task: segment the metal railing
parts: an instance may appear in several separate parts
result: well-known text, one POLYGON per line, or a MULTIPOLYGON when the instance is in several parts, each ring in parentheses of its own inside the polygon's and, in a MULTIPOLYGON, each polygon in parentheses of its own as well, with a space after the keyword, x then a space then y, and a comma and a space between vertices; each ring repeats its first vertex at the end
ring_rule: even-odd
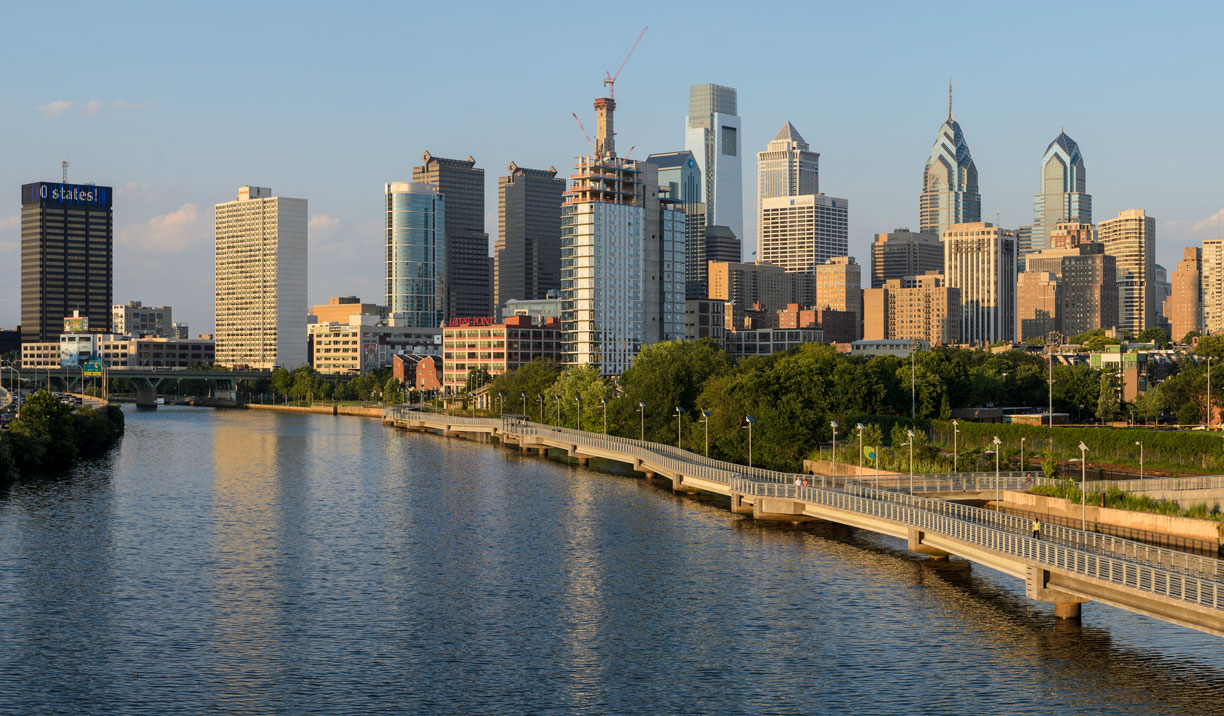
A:
MULTIPOLYGON (((727 485, 730 492, 757 497, 774 497, 799 500, 887 520, 939 534, 1020 559, 1184 601, 1220 609, 1224 582, 1222 561, 1058 525, 1044 525, 1042 540, 1027 535, 1028 518, 909 494, 843 478, 776 472, 712 460, 667 445, 510 419, 436 415, 389 408, 390 415, 439 427, 462 425, 492 429, 513 437, 546 437, 565 444, 606 451, 679 474, 727 485), (794 478, 814 480, 811 486, 795 485, 794 478)), ((951 477, 929 479, 930 490, 969 490, 994 489, 994 473, 981 473, 951 477)), ((1013 478, 1018 481, 1034 479, 1027 474, 1013 478)))
POLYGON ((1224 584, 1219 579, 1192 575, 1093 552, 1047 539, 1035 539, 1030 536, 893 500, 886 500, 844 491, 737 480, 733 485, 735 491, 758 497, 777 497, 809 502, 832 508, 864 515, 942 535, 1022 560, 1193 604, 1219 609, 1224 608, 1224 584))
MULTIPOLYGON (((1090 492, 1104 492, 1114 487, 1125 492, 1139 492, 1157 490, 1191 490, 1224 489, 1224 475, 1209 476, 1152 478, 1114 481, 1106 480, 1086 480, 1086 489, 1090 492)), ((1042 477, 1036 484, 1049 485, 1057 485, 1063 483, 1063 479, 1042 477)), ((1070 476, 1071 481, 1078 487, 1081 481, 1070 476)))

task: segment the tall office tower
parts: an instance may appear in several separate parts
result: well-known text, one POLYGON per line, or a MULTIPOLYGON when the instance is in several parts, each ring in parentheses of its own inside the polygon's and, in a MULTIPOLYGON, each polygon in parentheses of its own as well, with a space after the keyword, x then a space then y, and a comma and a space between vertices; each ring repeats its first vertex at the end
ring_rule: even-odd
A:
POLYGON ((492 316, 492 283, 488 236, 484 229, 484 170, 475 168, 475 160, 470 156, 465 160, 434 157, 427 151, 422 156, 423 166, 413 167, 412 182, 433 184, 442 196, 445 211, 444 226, 446 305, 446 317, 492 316))
POLYGON ((981 222, 981 199, 978 187, 978 173, 959 124, 955 121, 952 110, 951 84, 949 84, 949 98, 948 117, 940 127, 937 138, 924 168, 923 189, 920 199, 920 231, 942 237, 947 228, 955 224, 981 222))
MULTIPOLYGON (((1032 231, 1031 250, 1038 251, 1051 247, 1051 235, 1060 223, 1090 224, 1092 220, 1092 209, 1091 196, 1086 193, 1086 171, 1079 147, 1063 130, 1050 144, 1043 155, 1040 173, 1040 191, 1034 197, 1034 222, 1032 231)), ((1022 249, 1021 258, 1026 254, 1022 249)))
POLYGON ((1033 231, 1034 227, 1031 225, 1023 225, 1016 228, 1017 243, 1019 255, 1018 264, 1018 270, 1022 272, 1025 270, 1025 256, 1039 249, 1034 248, 1033 241, 1033 231))
POLYGON ((1035 271, 1025 271, 1018 275, 1016 288, 1017 302, 1017 317, 1016 340, 1023 342, 1033 338, 1043 338, 1053 331, 1059 330, 1061 314, 1061 298, 1059 278, 1054 273, 1035 271))
POLYGON ((685 148, 692 152, 701 171, 704 184, 701 200, 706 206, 706 226, 720 225, 729 227, 737 236, 743 237, 741 160, 740 151, 740 118, 737 114, 737 94, 735 89, 713 84, 703 84, 690 87, 690 100, 685 139, 685 148))
POLYGON ((962 342, 988 345, 1000 341, 1014 341, 1017 245, 1014 233, 985 222, 953 224, 943 233, 945 276, 947 286, 960 289, 962 306, 961 317, 962 323, 961 338, 962 342))
POLYGON ((1204 240, 1202 248, 1201 277, 1203 326, 1203 333, 1210 334, 1224 332, 1224 238, 1204 240))
POLYGON ((709 262, 724 262, 739 263, 741 256, 741 242, 727 226, 712 226, 706 228, 704 237, 696 244, 696 251, 686 254, 686 298, 704 299, 709 297, 709 262), (688 272, 691 257, 692 274, 688 272))
MULTIPOLYGON (((1099 328, 1116 328, 1118 324, 1118 290, 1116 262, 1114 256, 1104 253, 1104 246, 1097 242, 1083 242, 1061 257, 1061 332, 1068 337, 1099 328)), ((1059 250, 1051 249, 1041 253, 1050 253, 1059 250)), ((1029 263, 1033 265, 1033 257, 1029 256, 1029 263)))
POLYGON ((1198 247, 1185 247, 1184 258, 1178 262, 1177 267, 1172 276, 1172 292, 1169 298, 1166 312, 1171 325, 1171 337, 1173 341, 1181 341, 1190 331, 1203 331, 1202 262, 1202 249, 1198 247))
POLYGON ((1096 227, 1092 223, 1084 222, 1061 222, 1056 224, 1050 235, 1047 248, 1054 249, 1060 249, 1073 248, 1081 244, 1096 242, 1096 227))
POLYGON ((507 300, 536 300, 545 298, 549 291, 560 290, 560 226, 565 180, 557 177, 554 166, 546 170, 524 169, 512 163, 508 166, 508 175, 498 179, 499 218, 498 237, 495 246, 494 279, 494 300, 498 315, 507 300))
POLYGON ((612 128, 615 103, 610 97, 595 100, 597 123, 595 154, 579 157, 562 209, 562 240, 561 247, 562 359, 566 364, 595 365, 605 375, 616 375, 627 369, 642 345, 659 340, 684 339, 684 215, 670 200, 660 200, 657 169, 653 164, 632 162, 616 156, 612 128))
POLYGON ((704 242, 706 231, 706 208, 702 200, 703 184, 701 170, 691 151, 684 151, 650 154, 645 161, 657 167, 660 186, 666 196, 677 203, 678 208, 685 212, 685 267, 686 297, 691 298, 706 298, 701 292, 704 288, 706 271, 705 263, 700 257, 704 250, 704 242))
POLYGON ((782 267, 789 272, 814 273, 816 268, 835 256, 845 256, 848 252, 848 202, 844 199, 817 194, 762 199, 762 209, 760 217, 758 255, 760 260, 782 267))
POLYGON ((815 275, 790 273, 768 263, 711 262, 709 268, 709 299, 732 303, 735 310, 742 312, 756 307, 768 312, 783 310, 790 304, 811 305, 815 296, 815 275))
POLYGON ((1100 222, 1098 226, 1098 235, 1106 253, 1114 256, 1116 261, 1119 301, 1119 328, 1137 335, 1156 322, 1156 313, 1154 273, 1155 257, 1155 220, 1142 210, 1123 210, 1116 218, 1100 222))
POLYGON ((816 268, 816 308, 821 309, 828 308, 853 314, 855 318, 855 332, 856 340, 861 337, 863 310, 862 303, 861 268, 851 256, 836 256, 816 268))
POLYGON ((898 228, 893 232, 876 234, 871 249, 871 288, 882 288, 887 281, 895 279, 899 280, 932 272, 943 273, 943 247, 937 235, 912 232, 907 228, 898 228))
POLYGON ((21 342, 57 341, 63 327, 63 319, 76 311, 88 318, 91 329, 111 333, 113 282, 113 236, 112 191, 110 187, 44 182, 22 185, 21 235, 21 342))
POLYGON ((385 291, 386 311, 394 316, 396 324, 424 328, 438 328, 445 320, 446 299, 445 201, 435 185, 417 182, 392 182, 384 185, 385 205, 385 291))
POLYGON ((757 153, 758 167, 758 210, 760 200, 773 197, 806 195, 819 193, 819 153, 809 151, 809 145, 802 137, 792 123, 788 121, 768 144, 766 150, 757 153))
POLYGON ((307 364, 307 200, 274 196, 270 188, 245 186, 240 188, 236 201, 215 205, 215 362, 224 366, 248 366, 253 369, 296 368, 307 364))
POLYGON ((864 315, 863 336, 865 340, 902 339, 926 340, 930 346, 961 343, 961 312, 960 289, 944 286, 942 275, 926 274, 915 278, 915 287, 904 288, 902 279, 889 279, 882 287, 863 290, 864 315))
POLYGON ((1157 325, 1171 335, 1171 325, 1168 316, 1165 312, 1165 307, 1172 293, 1172 286, 1167 269, 1159 264, 1153 264, 1156 290, 1155 300, 1155 310, 1157 318, 1157 325))

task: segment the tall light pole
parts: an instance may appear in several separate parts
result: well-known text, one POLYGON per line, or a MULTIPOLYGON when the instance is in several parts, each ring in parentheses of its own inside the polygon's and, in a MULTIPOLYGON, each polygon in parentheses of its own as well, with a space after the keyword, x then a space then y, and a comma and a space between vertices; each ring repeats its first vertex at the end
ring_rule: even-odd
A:
POLYGON ((995 447, 996 463, 996 511, 999 511, 1001 500, 1000 465, 1001 441, 998 436, 994 436, 992 442, 995 447))
POLYGON ((499 415, 504 414, 505 410, 505 399, 506 393, 503 391, 499 391, 499 415))
POLYGON ((959 432, 958 424, 957 420, 952 419, 954 443, 954 467, 953 471, 954 473, 958 471, 958 444, 957 439, 959 432))
POLYGON ((527 410, 526 406, 526 402, 527 398, 525 391, 521 391, 522 405, 522 414, 526 417, 527 415, 526 410, 527 410))
POLYGON ((1053 352, 1056 341, 1060 341, 1061 335, 1052 330, 1047 336, 1048 356, 1048 413, 1050 432, 1048 439, 1048 448, 1052 454, 1052 450, 1053 421, 1054 417, 1052 406, 1052 389, 1054 381, 1052 376, 1053 358, 1053 352))
POLYGON ((858 476, 861 481, 863 470, 863 431, 865 427, 862 423, 857 423, 856 427, 859 437, 859 453, 858 457, 859 461, 858 476))
POLYGON ((916 421, 916 368, 915 357, 919 344, 917 339, 911 340, 911 419, 916 421))
POLYGON ((1142 480, 1144 477, 1144 445, 1142 441, 1136 441, 1135 444, 1140 447, 1140 479, 1142 480))
POLYGON ((1020 442, 1020 472, 1023 473, 1025 469, 1024 452, 1026 437, 1021 437, 1020 442))
POLYGON ((1082 470, 1081 483, 1081 493, 1082 521, 1081 530, 1085 533, 1084 537, 1086 538, 1086 468, 1086 453, 1088 450, 1087 446, 1081 441, 1078 446, 1081 451, 1081 466, 1082 470))
POLYGON ((836 433, 839 426, 836 420, 830 421, 830 422, 832 430, 832 460, 834 477, 837 473, 836 439, 836 433))
POLYGON ((751 416, 745 416, 746 428, 748 431, 748 464, 751 468, 753 464, 752 439, 752 429, 755 419, 751 416))
POLYGON ((684 410, 681 406, 676 406, 675 411, 677 415, 678 439, 678 448, 682 449, 682 417, 684 410))
POLYGON ((907 430, 907 434, 909 439, 903 446, 909 446, 909 475, 910 495, 914 495, 913 470, 913 448, 914 432, 911 430, 907 430))
POLYGON ((556 401, 557 413, 556 426, 561 427, 561 395, 553 395, 556 401))
POLYGON ((539 405, 540 410, 539 413, 539 422, 543 424, 544 396, 542 393, 538 393, 539 405))
POLYGON ((608 433, 607 422, 607 406, 608 400, 605 398, 601 398, 600 402, 601 402, 603 409, 603 432, 605 435, 608 433))
POLYGON ((1207 428, 1209 432, 1212 428, 1212 407, 1211 384, 1211 365, 1212 357, 1208 355, 1207 388, 1207 428))
POLYGON ((577 408, 577 428, 580 432, 582 429, 581 423, 582 411, 582 400, 581 396, 576 396, 577 408))
POLYGON ((644 442, 644 413, 645 403, 640 400, 639 405, 640 420, 641 430, 641 434, 640 439, 644 442))
POLYGON ((702 417, 700 421, 704 423, 705 441, 705 455, 708 459, 708 433, 710 412, 702 409, 701 413, 702 417))

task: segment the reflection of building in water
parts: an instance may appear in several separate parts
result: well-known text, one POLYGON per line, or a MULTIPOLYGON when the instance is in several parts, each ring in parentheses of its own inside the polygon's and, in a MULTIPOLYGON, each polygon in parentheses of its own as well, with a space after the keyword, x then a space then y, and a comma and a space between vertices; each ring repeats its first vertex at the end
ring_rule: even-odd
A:
POLYGON ((280 605, 287 601, 281 591, 283 576, 275 571, 285 556, 281 539, 285 528, 282 499, 278 482, 280 442, 289 438, 272 431, 262 431, 248 419, 218 419, 213 442, 212 543, 212 647, 217 656, 216 673, 228 698, 237 701, 269 699, 268 690, 282 675, 283 664, 280 605))

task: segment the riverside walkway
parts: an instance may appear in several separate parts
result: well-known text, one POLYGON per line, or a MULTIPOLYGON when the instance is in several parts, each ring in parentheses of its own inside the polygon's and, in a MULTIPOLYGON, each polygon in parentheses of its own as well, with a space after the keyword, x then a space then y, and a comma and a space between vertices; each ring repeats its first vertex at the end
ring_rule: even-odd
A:
POLYGON ((482 434, 497 438, 505 446, 545 455, 549 449, 562 451, 585 465, 591 457, 621 462, 648 476, 669 479, 675 490, 728 496, 732 511, 766 520, 803 521, 820 520, 901 538, 911 551, 940 559, 954 555, 1024 580, 1028 598, 1053 603, 1059 618, 1080 618, 1082 603, 1094 601, 1219 636, 1224 636, 1224 561, 1066 527, 1045 524, 1041 540, 1032 538, 1028 519, 924 495, 988 496, 1001 489, 1027 489, 1037 480, 1033 474, 1009 474, 1006 478, 984 473, 915 478, 912 491, 907 478, 865 479, 785 473, 713 460, 667 445, 504 418, 477 418, 420 412, 400 407, 387 409, 383 421, 400 428, 451 435, 482 434), (809 485, 794 484, 807 477, 809 485))

